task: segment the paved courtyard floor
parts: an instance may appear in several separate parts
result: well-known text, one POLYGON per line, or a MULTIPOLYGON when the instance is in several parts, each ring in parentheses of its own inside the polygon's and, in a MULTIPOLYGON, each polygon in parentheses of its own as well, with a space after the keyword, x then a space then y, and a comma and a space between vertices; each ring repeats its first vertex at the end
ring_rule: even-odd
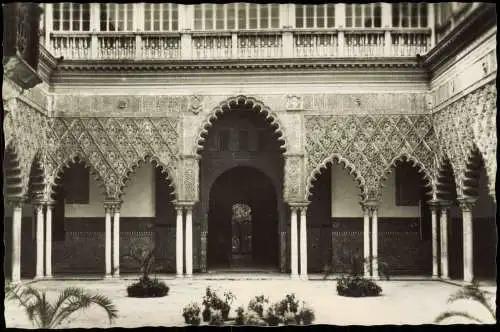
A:
MULTIPOLYGON (((167 297, 147 299, 137 298, 127 298, 126 287, 134 281, 120 279, 115 280, 43 280, 32 283, 33 287, 46 290, 50 299, 55 299, 58 292, 66 287, 81 287, 91 292, 108 296, 117 307, 119 317, 110 326, 103 309, 93 307, 76 313, 65 323, 60 326, 66 328, 165 326, 183 326, 182 308, 192 302, 197 302, 200 306, 206 287, 209 286, 218 291, 221 296, 225 290, 230 290, 237 296, 229 316, 234 316, 236 307, 243 305, 246 309, 249 299, 262 294, 268 296, 271 302, 280 301, 286 294, 294 293, 299 300, 303 300, 314 309, 316 316, 315 324, 346 325, 415 324, 433 324, 434 319, 445 310, 464 310, 486 322, 494 323, 485 308, 479 304, 471 301, 458 301, 452 304, 447 303, 448 297, 460 288, 455 285, 438 281, 393 280, 376 282, 384 289, 381 297, 349 298, 336 295, 336 281, 332 280, 217 280, 195 279, 191 280, 171 279, 165 280, 171 289, 167 297)), ((6 326, 10 328, 28 328, 32 327, 24 311, 15 302, 7 301, 5 305, 5 316, 6 326)), ((472 323, 466 319, 447 319, 446 324, 472 323)), ((484 288, 496 295, 496 286, 485 286, 484 288)), ((494 297, 491 304, 495 304, 494 297)))

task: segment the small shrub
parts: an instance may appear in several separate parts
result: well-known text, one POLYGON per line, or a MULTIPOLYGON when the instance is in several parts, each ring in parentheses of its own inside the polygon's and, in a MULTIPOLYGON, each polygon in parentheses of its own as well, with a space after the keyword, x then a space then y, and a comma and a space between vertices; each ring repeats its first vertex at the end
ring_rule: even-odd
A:
POLYGON ((245 320, 245 325, 260 326, 265 326, 267 325, 263 318, 259 316, 259 314, 252 310, 250 310, 246 313, 245 317, 244 322, 245 320))
POLYGON ((141 278, 138 282, 131 285, 127 287, 127 292, 129 297, 136 297, 140 298, 153 297, 162 297, 167 295, 169 291, 169 287, 163 282, 156 279, 145 278, 141 278))
POLYGON ((378 296, 382 291, 381 287, 374 282, 368 279, 363 278, 358 276, 345 276, 338 280, 337 289, 338 294, 342 296, 355 297, 378 296))
POLYGON ((253 311, 257 313, 258 314, 260 318, 262 318, 264 314, 264 304, 265 304, 269 303, 268 298, 264 297, 264 295, 259 295, 261 296, 256 296, 255 298, 251 299, 248 305, 248 309, 253 311))
POLYGON ((245 319, 244 308, 240 306, 236 310, 236 314, 235 324, 238 325, 242 325, 245 323, 245 319))
POLYGON ((304 325, 311 325, 315 318, 315 316, 314 311, 310 308, 305 306, 305 303, 302 308, 300 310, 298 316, 301 324, 302 323, 304 325))
POLYGON ((279 324, 282 320, 279 314, 278 315, 279 307, 279 303, 276 303, 271 306, 270 306, 266 312, 266 314, 264 317, 265 322, 270 326, 278 326, 279 324))
POLYGON ((235 298, 232 292, 228 291, 224 292, 224 301, 213 291, 208 286, 202 303, 204 307, 202 314, 204 321, 209 321, 211 315, 210 310, 216 310, 220 311, 222 316, 223 320, 228 320, 229 313, 232 306, 230 306, 235 298))
POLYGON ((295 298, 295 294, 287 294, 284 299, 279 302, 278 310, 278 314, 283 317, 285 317, 288 313, 295 314, 298 312, 299 305, 299 301, 295 298))
POLYGON ((186 324, 193 325, 199 325, 200 323, 200 316, 199 318, 200 312, 200 308, 196 303, 192 303, 191 305, 186 306, 183 310, 183 316, 186 324))
POLYGON ((222 326, 224 325, 224 321, 222 312, 219 310, 214 310, 211 312, 209 324, 212 325, 218 326, 222 326))

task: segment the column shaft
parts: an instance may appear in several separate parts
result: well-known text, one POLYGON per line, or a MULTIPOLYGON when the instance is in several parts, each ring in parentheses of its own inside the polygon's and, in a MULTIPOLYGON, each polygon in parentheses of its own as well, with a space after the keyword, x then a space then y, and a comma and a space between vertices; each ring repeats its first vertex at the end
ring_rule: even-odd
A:
POLYGON ((35 278, 43 278, 44 272, 44 267, 43 269, 44 263, 44 222, 43 205, 39 204, 41 205, 36 206, 36 273, 35 278))
POLYGON ((113 229, 113 276, 115 277, 119 277, 120 273, 119 267, 120 263, 119 255, 120 237, 120 212, 118 207, 116 207, 114 212, 113 229))
POLYGON ((12 245, 11 278, 11 282, 16 282, 20 281, 21 267, 21 237, 22 207, 22 203, 15 203, 13 210, 12 227, 12 245))
POLYGON ((111 257, 112 249, 112 241, 111 218, 111 210, 108 206, 105 209, 105 277, 111 277, 112 273, 112 255, 111 257))
POLYGON ((431 221, 432 227, 431 225, 432 231, 432 277, 437 279, 438 275, 438 246, 437 225, 437 212, 438 212, 436 207, 431 207, 431 221))
POLYGON ((182 277, 183 273, 183 217, 182 208, 177 206, 176 211, 177 209, 176 226, 176 267, 177 277, 182 277))
POLYGON ((441 255, 441 279, 449 279, 448 268, 448 225, 447 227, 448 221, 448 214, 447 216, 448 208, 444 206, 441 211, 440 230, 440 237, 441 241, 440 245, 441 255))
POLYGON ((291 277, 293 278, 297 278, 298 276, 298 251, 297 224, 297 210, 296 208, 292 208, 291 213, 291 277))
POLYGON ((52 277, 52 216, 53 206, 49 204, 46 208, 46 222, 45 237, 46 235, 45 244, 45 277, 52 277))
POLYGON ((300 218, 300 275, 302 279, 307 279, 307 222, 306 216, 307 212, 307 208, 300 208, 301 213, 300 218))
POLYGON ((365 207, 363 209, 364 214, 363 217, 363 244, 364 272, 364 276, 366 277, 370 277, 370 232, 369 234, 370 228, 370 221, 369 208, 365 207))
POLYGON ((375 207, 372 211, 372 276, 375 280, 379 278, 378 267, 378 225, 377 208, 375 207))
POLYGON ((472 282, 474 277, 473 268, 473 240, 472 217, 472 213, 469 207, 462 208, 463 220, 463 273, 464 281, 468 282, 472 282))
POLYGON ((185 244, 186 268, 186 275, 191 278, 193 271, 193 254, 192 231, 192 207, 187 207, 186 214, 185 244))

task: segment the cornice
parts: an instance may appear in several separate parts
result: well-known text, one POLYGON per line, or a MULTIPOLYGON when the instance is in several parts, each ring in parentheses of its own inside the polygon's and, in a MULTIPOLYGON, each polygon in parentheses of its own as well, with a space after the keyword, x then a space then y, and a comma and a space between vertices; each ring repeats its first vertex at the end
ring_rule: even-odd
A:
POLYGON ((62 59, 54 57, 44 46, 40 44, 39 47, 39 55, 38 72, 42 78, 44 82, 49 83, 53 72, 55 70, 62 59))
POLYGON ((474 11, 441 41, 425 55, 422 57, 421 62, 423 66, 434 72, 435 68, 454 56, 466 45, 477 38, 482 33, 492 26, 496 24, 496 4, 483 3, 474 11))
POLYGON ((58 73, 95 71, 112 72, 133 72, 170 71, 177 72, 188 71, 239 70, 244 71, 260 69, 272 70, 295 69, 345 69, 368 68, 372 69, 377 68, 418 68, 419 65, 415 57, 398 57, 396 58, 347 58, 295 59, 265 59, 261 60, 249 59, 200 60, 139 61, 129 60, 101 60, 97 61, 66 60, 59 64, 56 69, 58 73))

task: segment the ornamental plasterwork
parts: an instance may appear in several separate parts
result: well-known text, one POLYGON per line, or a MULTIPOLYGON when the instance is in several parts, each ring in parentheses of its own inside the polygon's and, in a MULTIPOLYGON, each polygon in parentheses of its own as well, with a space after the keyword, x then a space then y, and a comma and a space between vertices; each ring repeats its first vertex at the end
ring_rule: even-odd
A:
POLYGON ((433 129, 431 115, 353 116, 311 115, 305 117, 307 165, 306 173, 308 177, 306 182, 309 189, 323 168, 334 158, 341 161, 354 175, 364 198, 376 199, 379 195, 385 178, 397 159, 405 158, 414 163, 423 173, 428 185, 432 185, 432 178, 435 167, 435 152, 437 148, 437 140, 433 129))
POLYGON ((167 173, 168 177, 172 179, 172 184, 175 188, 177 163, 179 150, 178 145, 178 118, 151 118, 54 118, 47 136, 47 151, 50 161, 50 167, 52 178, 56 177, 64 166, 77 156, 81 157, 93 170, 96 178, 104 188, 106 196, 110 198, 119 198, 135 167, 145 159, 154 159, 167 173))
POLYGON ((44 146, 45 140, 45 135, 48 125, 47 120, 45 116, 22 101, 13 99, 9 101, 9 111, 4 120, 4 124, 5 146, 12 148, 19 160, 20 172, 19 177, 21 182, 20 185, 22 189, 21 195, 26 195, 28 191, 29 176, 32 164, 38 153, 38 162, 41 164, 42 170, 46 169, 45 164, 46 162, 43 154, 39 154, 44 146))
POLYGON ((287 202, 299 202, 304 201, 303 182, 304 166, 304 157, 301 155, 285 155, 284 176, 284 186, 283 188, 284 192, 284 200, 287 202))
POLYGON ((448 156, 454 172, 457 186, 457 195, 462 195, 464 187, 463 181, 467 168, 467 161, 475 147, 479 150, 484 160, 487 174, 490 193, 494 196, 496 168, 496 147, 497 143, 496 128, 496 101, 497 95, 495 83, 489 83, 465 96, 443 109, 435 115, 434 124, 437 136, 441 145, 441 154, 448 156))
POLYGON ((200 113, 203 109, 203 97, 199 95, 193 95, 190 97, 190 101, 189 108, 192 113, 196 114, 200 113))
POLYGON ((304 108, 303 97, 298 95, 287 95, 286 98, 287 99, 286 104, 286 110, 291 110, 289 111, 296 110, 301 110, 304 108))

